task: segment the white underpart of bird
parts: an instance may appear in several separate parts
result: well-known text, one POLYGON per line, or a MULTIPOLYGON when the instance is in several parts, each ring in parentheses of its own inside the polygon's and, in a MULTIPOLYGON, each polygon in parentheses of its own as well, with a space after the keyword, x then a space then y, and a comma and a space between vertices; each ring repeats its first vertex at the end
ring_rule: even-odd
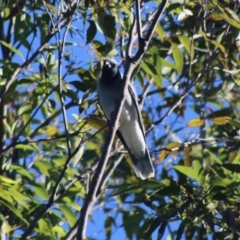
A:
MULTIPOLYGON (((120 139, 125 147, 128 151, 133 164, 133 167, 137 176, 144 180, 155 176, 155 172, 152 163, 147 146, 145 136, 145 132, 142 120, 141 112, 140 112, 137 100, 137 96, 134 89, 134 87, 130 82, 128 89, 125 102, 120 116, 119 125, 118 129, 117 134, 120 139)), ((111 59, 105 61, 102 70, 102 75, 98 81, 97 88, 98 96, 100 105, 107 119, 110 120, 112 113, 117 106, 115 105, 120 103, 124 86, 124 82, 121 75, 116 61, 111 59)))

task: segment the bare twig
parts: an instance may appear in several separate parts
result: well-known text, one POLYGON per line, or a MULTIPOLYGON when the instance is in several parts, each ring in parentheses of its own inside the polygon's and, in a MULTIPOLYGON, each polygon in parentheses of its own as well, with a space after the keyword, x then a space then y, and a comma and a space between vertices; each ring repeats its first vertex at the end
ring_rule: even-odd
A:
POLYGON ((142 39, 142 31, 141 16, 141 12, 140 1, 136 1, 136 16, 137 22, 136 20, 137 28, 138 40, 140 43, 140 39, 142 39))
POLYGON ((152 86, 153 80, 154 79, 150 79, 147 83, 142 94, 140 103, 139 104, 140 109, 142 109, 145 99, 149 92, 150 87, 152 86))

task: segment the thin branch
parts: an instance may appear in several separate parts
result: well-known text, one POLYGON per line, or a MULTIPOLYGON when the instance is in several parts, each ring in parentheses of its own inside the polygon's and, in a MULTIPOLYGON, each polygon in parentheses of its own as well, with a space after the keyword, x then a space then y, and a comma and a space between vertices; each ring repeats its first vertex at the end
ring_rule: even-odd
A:
POLYGON ((142 40, 142 30, 141 17, 141 13, 140 0, 136 0, 136 16, 137 22, 136 20, 137 28, 137 33, 139 41, 139 43, 141 38, 142 40))
POLYGON ((120 163, 122 160, 124 156, 124 154, 121 154, 114 162, 113 160, 110 167, 109 165, 109 167, 105 173, 101 182, 99 188, 97 192, 97 198, 101 195, 101 191, 105 186, 108 180, 116 168, 120 163))
POLYGON ((136 31, 136 19, 134 15, 133 18, 133 22, 130 29, 129 37, 127 46, 126 53, 125 55, 129 57, 133 56, 132 55, 132 50, 134 41, 135 41, 132 34, 136 31))
POLYGON ((145 99, 149 92, 149 90, 152 85, 154 81, 153 79, 150 79, 147 83, 141 96, 141 100, 139 104, 140 109, 142 109, 145 99))

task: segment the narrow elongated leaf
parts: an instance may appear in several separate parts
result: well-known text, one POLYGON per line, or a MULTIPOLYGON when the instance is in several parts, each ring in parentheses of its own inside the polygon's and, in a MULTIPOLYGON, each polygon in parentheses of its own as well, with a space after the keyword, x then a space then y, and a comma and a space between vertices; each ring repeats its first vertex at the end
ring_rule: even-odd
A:
POLYGON ((187 126, 190 127, 199 127, 203 125, 205 121, 206 120, 195 118, 193 119, 192 119, 188 122, 187 126))
POLYGON ((66 206, 59 206, 59 208, 63 213, 67 220, 67 222, 71 227, 75 225, 73 224, 75 224, 77 219, 76 220, 76 215, 72 212, 70 208, 66 206))
POLYGON ((87 35, 86 44, 90 43, 94 38, 97 32, 97 30, 95 22, 92 20, 90 20, 88 21, 90 25, 87 31, 87 35))
POLYGON ((23 217, 19 209, 16 208, 11 205, 5 201, 4 201, 0 199, 0 202, 4 205, 10 210, 22 221, 26 224, 28 225, 29 224, 27 220, 23 217))
POLYGON ((0 43, 9 49, 13 52, 20 56, 23 60, 24 59, 23 54, 18 50, 6 42, 2 40, 0 40, 0 43))
POLYGON ((221 117, 217 117, 212 119, 212 122, 216 125, 224 125, 228 123, 231 119, 231 117, 225 116, 221 117))
POLYGON ((190 57, 191 60, 195 59, 194 58, 194 46, 190 39, 190 38, 187 37, 183 35, 179 35, 181 36, 178 36, 180 42, 182 43, 190 57))
POLYGON ((172 48, 173 58, 176 66, 177 74, 181 74, 183 67, 183 56, 181 51, 178 47, 177 44, 173 43, 172 44, 172 48))

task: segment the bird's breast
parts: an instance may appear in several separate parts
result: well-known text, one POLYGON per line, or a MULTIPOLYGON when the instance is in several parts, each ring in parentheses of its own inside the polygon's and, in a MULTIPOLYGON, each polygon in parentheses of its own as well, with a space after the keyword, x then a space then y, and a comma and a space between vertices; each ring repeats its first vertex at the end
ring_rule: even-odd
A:
MULTIPOLYGON (((119 104, 121 100, 122 87, 121 85, 116 87, 117 88, 111 88, 108 86, 105 87, 103 84, 98 84, 98 95, 100 104, 102 108, 107 119, 110 120, 111 116, 112 111, 113 112, 117 105, 115 104, 119 104)), ((135 106, 132 98, 129 92, 127 92, 126 100, 125 101, 120 118, 120 125, 129 122, 137 120, 137 110, 135 106)))

